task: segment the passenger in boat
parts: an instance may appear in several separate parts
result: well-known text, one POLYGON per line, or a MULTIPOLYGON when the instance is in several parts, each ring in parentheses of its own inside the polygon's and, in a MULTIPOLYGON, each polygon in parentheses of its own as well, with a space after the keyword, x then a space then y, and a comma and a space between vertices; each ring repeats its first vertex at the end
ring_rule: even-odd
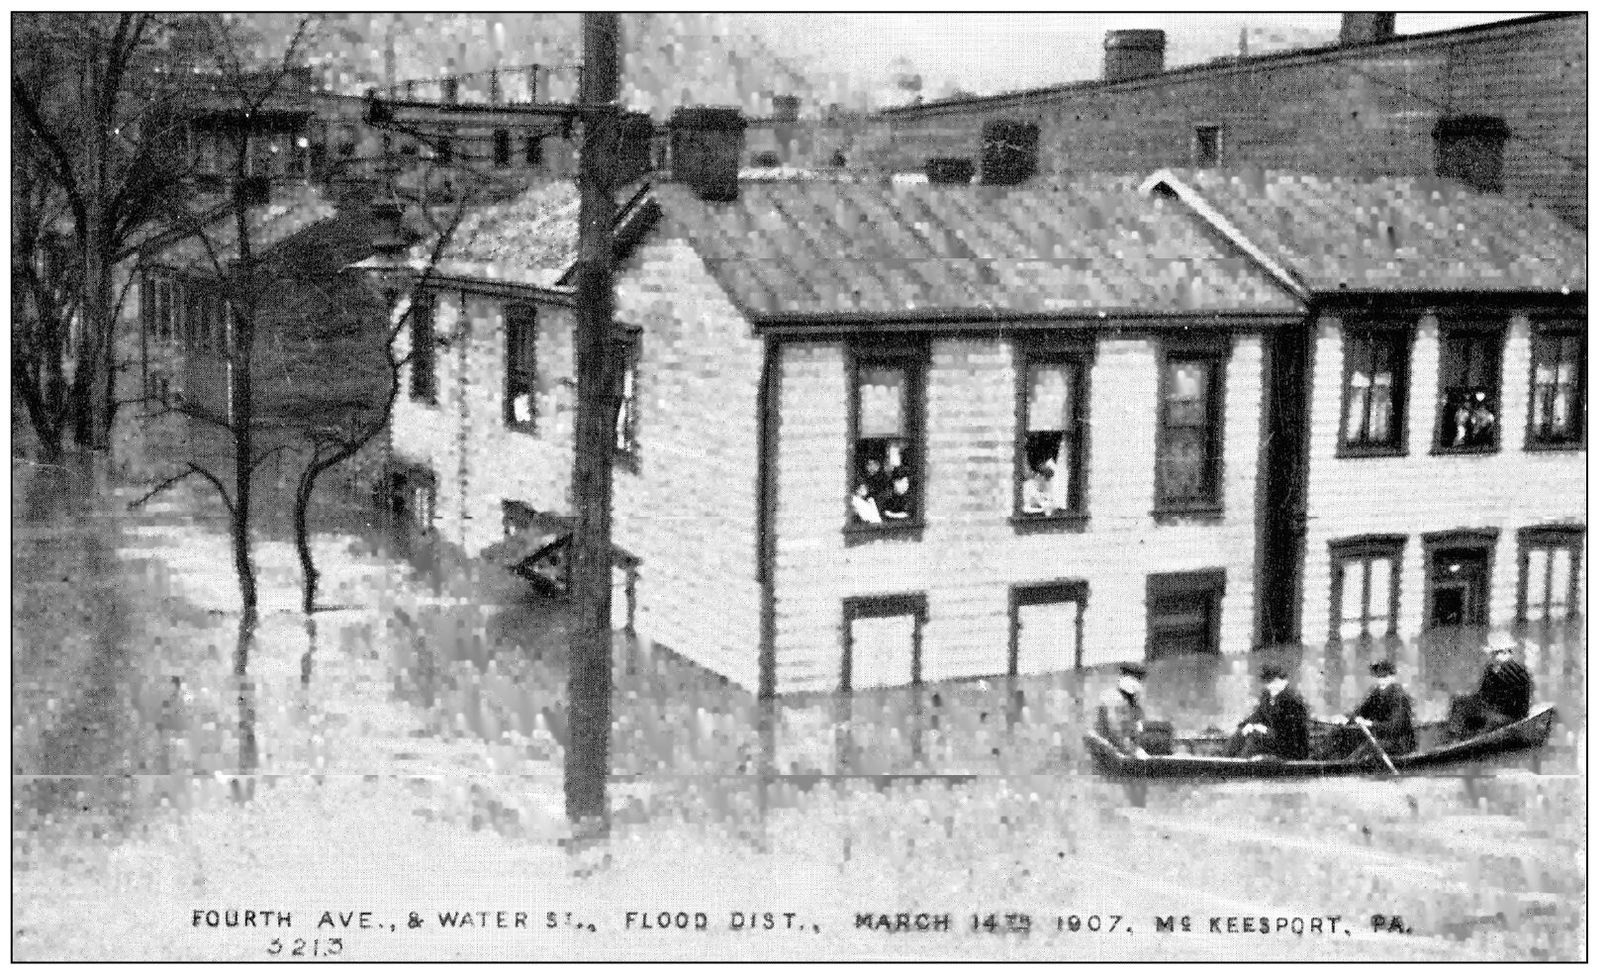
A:
POLYGON ((1387 753, 1395 755, 1413 752, 1417 745, 1411 697, 1399 683, 1394 662, 1379 659, 1369 667, 1375 683, 1362 703, 1342 720, 1347 725, 1338 730, 1327 752, 1328 759, 1343 759, 1354 755, 1365 756, 1373 749, 1362 730, 1354 727, 1367 727, 1379 744, 1387 753))
POLYGON ((1309 710, 1299 692, 1289 686, 1287 672, 1282 666, 1268 665, 1262 669, 1260 677, 1265 686, 1257 706, 1241 725, 1228 744, 1228 755, 1249 758, 1270 756, 1288 760, 1303 760, 1309 757, 1309 710))
POLYGON ((1143 695, 1143 683, 1148 673, 1144 666, 1125 662, 1120 667, 1120 675, 1116 687, 1108 690, 1102 695, 1096 711, 1094 729, 1097 734, 1124 751, 1141 758, 1148 755, 1138 742, 1144 726, 1143 695))
POLYGON ((1453 697, 1449 716, 1451 732, 1455 739, 1465 739, 1526 717, 1530 711, 1533 694, 1532 674, 1515 655, 1515 643, 1510 637, 1500 636, 1489 641, 1485 650, 1490 655, 1476 692, 1453 697))

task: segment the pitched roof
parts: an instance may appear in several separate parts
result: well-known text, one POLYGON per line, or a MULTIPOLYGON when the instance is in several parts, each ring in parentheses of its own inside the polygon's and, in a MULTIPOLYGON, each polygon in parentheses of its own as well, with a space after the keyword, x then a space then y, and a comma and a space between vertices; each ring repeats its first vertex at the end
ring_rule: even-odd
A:
POLYGON ((737 202, 705 203, 680 184, 659 185, 654 192, 667 217, 687 236, 736 304, 749 316, 964 314, 968 313, 1088 315, 1299 312, 1298 301, 1250 261, 1214 237, 1174 201, 1147 197, 1132 178, 1095 176, 1055 185, 1033 181, 1017 187, 795 181, 744 184, 737 202))
MULTIPOLYGON (((254 251, 259 255, 308 227, 336 216, 336 207, 313 185, 296 185, 277 194, 267 205, 250 207, 247 213, 249 240, 254 251)), ((210 222, 165 244, 159 244, 154 256, 165 263, 196 266, 203 271, 214 271, 214 262, 228 262, 238 257, 235 213, 232 207, 224 206, 207 212, 210 222)))
MULTIPOLYGON (((463 216, 450 240, 441 250, 434 272, 443 275, 487 279, 552 288, 576 257, 578 237, 579 193, 573 181, 540 181, 512 199, 471 207, 463 216)), ((409 264, 416 268, 426 267, 434 248, 434 239, 427 237, 409 250, 409 264)))
POLYGON ((1586 288, 1586 238, 1543 206, 1514 196, 1479 193, 1454 182, 1392 176, 1371 181, 1273 171, 1234 173, 1199 171, 1179 174, 1159 174, 1151 180, 1179 183, 1193 190, 1251 244, 1313 291, 1577 291, 1586 288))

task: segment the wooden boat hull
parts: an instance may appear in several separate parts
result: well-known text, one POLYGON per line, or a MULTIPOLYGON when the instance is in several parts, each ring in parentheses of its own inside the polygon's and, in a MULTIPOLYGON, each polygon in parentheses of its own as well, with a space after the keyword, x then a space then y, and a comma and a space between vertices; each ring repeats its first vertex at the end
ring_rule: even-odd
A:
MULTIPOLYGON (((1099 771, 1112 775, 1145 778, 1173 777, 1222 778, 1267 778, 1333 776, 1380 773, 1385 770, 1377 755, 1335 760, 1244 759, 1194 752, 1183 752, 1139 758, 1126 753, 1095 733, 1085 733, 1084 742, 1099 771)), ((1465 761, 1495 754, 1540 747, 1547 741, 1556 712, 1550 704, 1533 708, 1529 716, 1468 739, 1431 746, 1420 751, 1391 757, 1396 769, 1402 773, 1465 761)), ((1221 750, 1224 738, 1178 739, 1178 750, 1221 750)), ((1445 723, 1431 723, 1419 727, 1420 742, 1435 743, 1443 732, 1445 723)))

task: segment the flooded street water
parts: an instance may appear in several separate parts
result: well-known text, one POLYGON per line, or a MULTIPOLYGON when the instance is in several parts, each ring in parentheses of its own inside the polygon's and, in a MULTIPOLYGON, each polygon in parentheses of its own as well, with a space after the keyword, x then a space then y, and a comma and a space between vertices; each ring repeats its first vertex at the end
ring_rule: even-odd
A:
MULTIPOLYGON (((263 597, 258 619, 244 628, 220 513, 203 492, 185 487, 131 513, 141 489, 84 466, 56 471, 13 461, 13 945, 16 958, 272 958, 271 939, 344 937, 340 953, 355 958, 643 956, 1339 959, 1582 959, 1584 927, 1584 640, 1578 625, 1524 636, 1538 701, 1556 702, 1559 717, 1545 750, 1454 767, 1436 775, 1279 782, 1123 784, 1092 773, 1080 741, 1110 670, 760 702, 669 653, 621 637, 616 646, 610 838, 579 853, 564 843, 565 625, 562 609, 489 569, 470 574, 447 552, 332 517, 317 539, 327 611, 301 616, 292 546, 270 532, 256 545, 263 597), (293 912, 294 931, 193 925, 193 912, 241 908, 293 912), (439 911, 526 910, 541 925, 500 931, 439 925, 439 911), (856 914, 950 914, 948 933, 855 928, 856 914), (627 928, 627 913, 705 912, 708 931, 627 928), (1213 931, 1210 918, 1303 919, 1303 934, 1213 931), (796 913, 797 929, 731 931, 732 912, 796 913), (371 911, 380 928, 341 933, 314 927, 322 911, 371 911), (1019 914, 1033 917, 1025 932, 972 932, 972 916, 1019 914), (1312 918, 1340 917, 1339 933, 1310 931, 1312 918), (1411 932, 1373 932, 1375 914, 1411 932)), ((1151 670, 1149 709, 1185 730, 1231 726, 1251 707, 1263 654, 1165 661, 1151 670)), ((1401 650, 1402 676, 1422 719, 1437 718, 1479 675, 1481 634, 1448 634, 1401 650)), ((1366 690, 1366 649, 1275 650, 1318 715, 1351 708, 1366 690)))

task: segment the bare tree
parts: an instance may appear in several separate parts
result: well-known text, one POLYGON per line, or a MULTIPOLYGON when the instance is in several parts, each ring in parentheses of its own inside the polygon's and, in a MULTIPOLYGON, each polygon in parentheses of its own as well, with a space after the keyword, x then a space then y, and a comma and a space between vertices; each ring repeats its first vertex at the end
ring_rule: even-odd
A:
POLYGON ((161 210, 186 198, 190 175, 176 146, 172 118, 185 90, 179 80, 181 17, 143 13, 22 13, 13 17, 12 101, 13 109, 13 384, 44 451, 56 454, 68 427, 78 445, 106 448, 115 411, 115 345, 121 300, 116 283, 116 267, 132 256, 136 240, 161 210))

